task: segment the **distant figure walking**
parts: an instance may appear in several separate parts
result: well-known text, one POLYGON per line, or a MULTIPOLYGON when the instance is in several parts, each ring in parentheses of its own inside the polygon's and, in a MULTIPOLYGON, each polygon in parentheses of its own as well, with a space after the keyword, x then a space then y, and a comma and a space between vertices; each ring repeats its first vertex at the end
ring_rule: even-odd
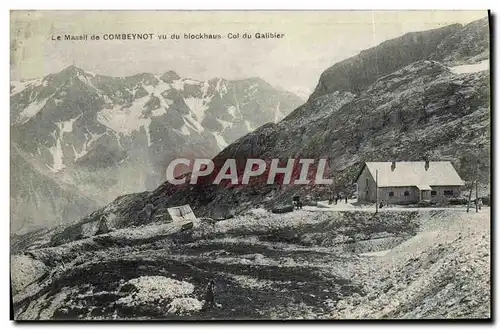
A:
POLYGON ((303 204, 301 200, 300 201, 300 196, 294 196, 292 201, 292 205, 293 205, 295 209, 302 209, 303 204))
POLYGON ((217 303, 215 301, 215 292, 214 294, 215 288, 215 284, 213 280, 212 281, 211 279, 206 288, 206 292, 205 294, 203 310, 207 310, 211 307, 218 307, 217 303))
POLYGON ((346 193, 345 198, 345 202, 347 205, 348 201, 348 197, 346 193))
POLYGON ((482 203, 482 198, 478 198, 478 202, 477 200, 478 205, 478 209, 481 210, 482 209, 483 201, 482 203))

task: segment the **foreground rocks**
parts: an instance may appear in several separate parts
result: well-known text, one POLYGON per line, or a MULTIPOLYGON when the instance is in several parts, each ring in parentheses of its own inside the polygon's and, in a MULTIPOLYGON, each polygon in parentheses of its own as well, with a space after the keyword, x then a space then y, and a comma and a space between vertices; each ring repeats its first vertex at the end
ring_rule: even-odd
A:
POLYGON ((284 214, 274 214, 260 210, 253 210, 244 215, 210 225, 199 223, 190 231, 181 232, 169 224, 154 224, 124 229, 55 246, 28 248, 23 255, 15 256, 12 273, 19 277, 13 299, 16 319, 279 319, 489 317, 489 216, 485 213, 466 213, 462 210, 390 212, 377 214, 362 211, 322 212, 305 210, 284 214), (215 281, 215 301, 220 306, 203 310, 206 285, 211 280, 215 281), (390 250, 384 257, 368 257, 363 253, 390 250), (39 266, 35 272, 26 259, 39 266))
POLYGON ((425 219, 420 232, 409 240, 398 246, 382 257, 374 257, 365 264, 369 270, 363 286, 366 295, 362 296, 353 295, 337 303, 331 316, 335 318, 409 318, 413 319, 432 318, 487 318, 491 317, 490 302, 491 297, 490 268, 491 257, 490 252, 490 218, 487 210, 482 213, 442 213, 425 219))

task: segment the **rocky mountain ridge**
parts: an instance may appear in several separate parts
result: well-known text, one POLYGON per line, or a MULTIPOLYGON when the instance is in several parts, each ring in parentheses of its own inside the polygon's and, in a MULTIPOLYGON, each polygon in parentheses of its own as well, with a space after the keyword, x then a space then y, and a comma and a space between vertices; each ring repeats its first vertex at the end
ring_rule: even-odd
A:
POLYGON ((336 91, 347 91, 357 94, 373 83, 379 78, 398 70, 416 61, 423 60, 431 60, 438 61, 450 66, 483 60, 489 58, 489 31, 488 18, 484 18, 465 25, 455 24, 426 31, 412 32, 399 37, 385 41, 376 46, 361 52, 357 55, 335 64, 323 72, 316 88, 309 98, 313 99, 322 95, 336 91))

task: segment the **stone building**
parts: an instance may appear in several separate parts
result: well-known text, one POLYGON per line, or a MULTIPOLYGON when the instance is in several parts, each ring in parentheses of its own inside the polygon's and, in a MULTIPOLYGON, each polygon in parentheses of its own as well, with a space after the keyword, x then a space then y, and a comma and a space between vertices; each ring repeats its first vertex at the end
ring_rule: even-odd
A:
POLYGON ((421 201, 445 201, 449 199, 459 197, 460 192, 464 185, 464 183, 453 166, 449 161, 414 161, 410 162, 366 162, 356 179, 358 195, 358 201, 375 202, 377 197, 376 191, 378 186, 378 200, 390 204, 406 204, 417 203, 421 201))

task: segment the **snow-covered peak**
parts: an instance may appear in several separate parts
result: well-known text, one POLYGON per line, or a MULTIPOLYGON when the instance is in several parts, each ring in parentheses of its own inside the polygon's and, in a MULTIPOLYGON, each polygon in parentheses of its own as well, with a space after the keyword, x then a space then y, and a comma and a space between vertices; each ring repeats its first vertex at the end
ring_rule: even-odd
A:
POLYGON ((99 146, 109 146, 108 150, 118 150, 117 154, 131 152, 136 155, 152 153, 150 157, 161 161, 184 148, 191 154, 214 155, 243 135, 268 122, 276 122, 302 103, 300 99, 290 98, 290 94, 254 79, 248 79, 232 81, 218 78, 201 81, 195 79, 179 77, 174 71, 158 74, 143 73, 121 78, 91 73, 71 65, 58 73, 25 82, 12 82, 11 115, 13 128, 29 127, 29 131, 36 131, 37 138, 27 142, 52 172, 69 171, 74 163, 99 164, 108 164, 110 158, 119 159, 98 150, 99 146))

